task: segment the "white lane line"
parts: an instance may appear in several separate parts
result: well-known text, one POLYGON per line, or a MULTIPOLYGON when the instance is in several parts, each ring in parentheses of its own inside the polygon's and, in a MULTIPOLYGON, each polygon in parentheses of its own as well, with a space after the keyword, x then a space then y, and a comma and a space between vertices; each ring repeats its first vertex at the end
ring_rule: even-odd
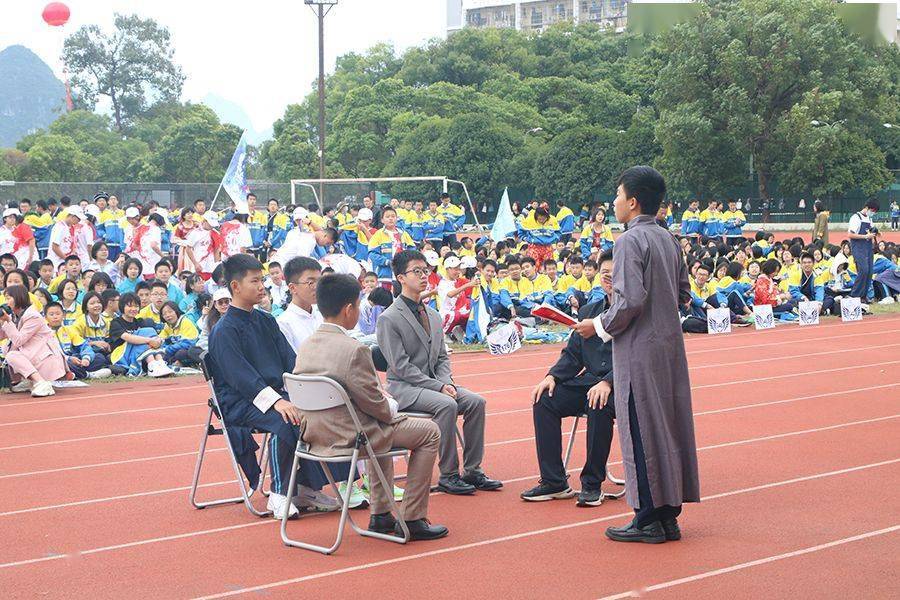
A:
POLYGON ((825 543, 729 566, 696 574, 686 577, 648 586, 640 589, 604 597, 599 600, 619 600, 625 598, 643 597, 646 593, 665 589, 730 573, 791 558, 817 552, 850 543, 900 531, 900 524, 885 528, 835 540, 825 543))
POLYGON ((189 385, 187 386, 169 386, 151 387, 141 390, 126 391, 92 395, 76 396, 65 396, 48 400, 42 400, 13 403, 4 403, 0 404, 0 409, 11 407, 62 402, 72 402, 82 400, 102 399, 112 397, 136 395, 146 395, 155 391, 162 393, 176 390, 180 391, 192 389, 208 389, 208 385, 189 385))
POLYGON ((883 362, 832 368, 813 371, 806 371, 798 373, 792 373, 781 375, 723 382, 693 386, 690 389, 695 390, 711 388, 766 381, 827 373, 832 373, 841 371, 856 370, 872 367, 900 364, 900 361, 886 361, 883 362))
POLYGON ((207 406, 196 402, 191 403, 132 409, 75 415, 11 422, 0 423, 0 427, 19 426, 24 425, 80 419, 139 413, 184 408, 207 408, 207 406))
POLYGON ((50 445, 54 446, 59 444, 115 438, 128 436, 158 433, 187 429, 202 429, 202 425, 195 423, 193 424, 144 430, 117 433, 66 439, 32 443, 12 446, 0 447, 0 451, 12 450, 37 447, 50 445))
MULTIPOLYGON (((265 590, 348 573, 362 571, 384 566, 486 546, 565 530, 633 516, 633 511, 613 515, 515 534, 404 556, 328 571, 256 586, 243 588, 197 598, 193 600, 210 600, 265 590)), ((776 482, 754 487, 731 491, 704 497, 705 501, 818 479, 894 464, 900 462, 900 458, 776 482)))

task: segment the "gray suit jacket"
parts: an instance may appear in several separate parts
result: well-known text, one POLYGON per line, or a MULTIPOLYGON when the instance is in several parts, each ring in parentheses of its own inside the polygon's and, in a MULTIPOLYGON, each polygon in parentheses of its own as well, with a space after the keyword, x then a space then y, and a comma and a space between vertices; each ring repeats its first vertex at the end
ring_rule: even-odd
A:
POLYGON ((427 335, 418 320, 418 316, 411 311, 402 297, 397 297, 377 320, 376 333, 378 344, 388 363, 387 377, 388 391, 397 401, 402 410, 416 401, 423 390, 440 391, 445 384, 453 385, 450 363, 445 348, 441 317, 437 311, 427 307, 430 325, 431 335, 427 335))

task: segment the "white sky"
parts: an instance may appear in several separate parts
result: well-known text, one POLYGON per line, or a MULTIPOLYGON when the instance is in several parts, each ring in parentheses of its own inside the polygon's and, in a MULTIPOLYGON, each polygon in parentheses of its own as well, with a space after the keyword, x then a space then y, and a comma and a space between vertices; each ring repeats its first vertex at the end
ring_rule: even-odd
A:
MULTIPOLYGON (((152 2, 131 0, 67 0, 72 16, 65 27, 55 28, 46 25, 41 17, 46 0, 1 0, 0 8, 0 49, 13 44, 22 44, 37 53, 62 80, 62 64, 59 58, 65 36, 85 24, 98 24, 103 30, 111 30, 114 12, 152 18, 170 29, 176 57, 186 76, 182 100, 199 101, 209 92, 240 105, 252 119, 254 128, 261 131, 282 115, 286 105, 299 101, 305 96, 317 74, 317 21, 311 9, 300 0, 257 0, 250 2, 213 2, 209 0, 156 0, 152 2)), ((351 51, 362 51, 379 42, 392 42, 399 51, 443 35, 446 22, 446 0, 340 0, 325 19, 326 71, 332 71, 336 56, 351 51)))

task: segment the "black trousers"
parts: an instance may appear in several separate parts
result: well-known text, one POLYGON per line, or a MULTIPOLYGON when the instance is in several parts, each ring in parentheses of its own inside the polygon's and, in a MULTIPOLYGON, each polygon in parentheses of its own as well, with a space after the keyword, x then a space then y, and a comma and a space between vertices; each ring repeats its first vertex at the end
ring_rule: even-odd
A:
POLYGON ((610 451, 615 413, 612 394, 605 407, 598 409, 588 409, 587 393, 591 386, 557 383, 552 397, 545 392, 533 407, 533 415, 536 439, 536 446, 541 482, 551 486, 564 486, 568 478, 562 461, 562 419, 587 413, 587 451, 586 460, 580 476, 582 488, 586 490, 599 490, 602 482, 606 477, 606 465, 610 451))
POLYGON ((681 505, 674 506, 668 505, 655 506, 651 494, 647 472, 645 455, 642 443, 638 418, 636 412, 633 393, 631 393, 628 400, 629 420, 629 428, 633 447, 633 451, 636 468, 638 493, 640 507, 636 509, 634 522, 637 527, 643 527, 658 521, 675 518, 680 514, 682 509, 681 505))

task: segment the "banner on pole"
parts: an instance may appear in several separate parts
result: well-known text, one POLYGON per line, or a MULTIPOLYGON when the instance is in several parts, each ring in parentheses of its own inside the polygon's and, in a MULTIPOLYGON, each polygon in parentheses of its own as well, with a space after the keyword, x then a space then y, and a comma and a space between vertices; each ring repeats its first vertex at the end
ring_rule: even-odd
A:
POLYGON ((222 181, 221 186, 226 192, 234 203, 238 211, 246 211, 248 207, 246 197, 249 192, 249 187, 247 183, 247 161, 248 157, 246 137, 246 131, 241 136, 222 181))

